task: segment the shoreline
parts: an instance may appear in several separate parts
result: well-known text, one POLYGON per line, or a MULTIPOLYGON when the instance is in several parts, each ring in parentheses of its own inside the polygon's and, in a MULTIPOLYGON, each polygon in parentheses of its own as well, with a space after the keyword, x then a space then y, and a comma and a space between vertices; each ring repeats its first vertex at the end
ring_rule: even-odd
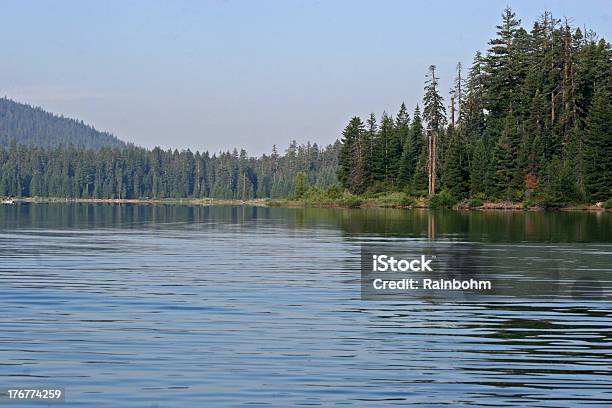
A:
MULTIPOLYGON (((445 208, 455 211, 489 211, 538 212, 554 212, 559 211, 570 212, 574 211, 597 212, 612 212, 612 209, 607 209, 600 206, 583 204, 579 205, 575 205, 554 207, 531 206, 527 208, 520 202, 485 202, 480 206, 471 207, 461 203, 445 208)), ((286 208, 328 208, 361 209, 382 208, 405 209, 432 209, 425 202, 421 202, 410 205, 391 205, 383 203, 369 202, 364 202, 358 206, 344 205, 337 203, 315 203, 292 200, 270 200, 267 206, 286 208)), ((443 209, 443 206, 438 209, 443 209)))
POLYGON ((31 203, 38 204, 61 203, 89 203, 112 204, 152 204, 156 205, 160 204, 175 205, 199 205, 203 206, 220 205, 239 205, 262 206, 267 206, 266 199, 239 200, 235 199, 213 199, 207 198, 199 199, 191 198, 143 199, 118 199, 96 198, 72 198, 50 197, 24 197, 20 198, 12 198, 17 203, 31 203))
MULTIPOLYGON (((119 199, 97 198, 72 198, 50 197, 22 197, 13 199, 15 203, 31 203, 38 204, 61 203, 76 203, 123 204, 172 205, 189 205, 202 206, 225 205, 239 205, 263 207, 292 208, 366 209, 381 208, 406 209, 429 209, 427 203, 422 201, 409 205, 398 205, 372 201, 367 201, 354 206, 332 201, 316 202, 299 200, 262 198, 245 200, 233 199, 222 199, 204 198, 200 199, 190 198, 144 199, 119 199)), ((533 212, 542 211, 552 212, 558 211, 612 212, 612 209, 606 209, 601 206, 584 204, 549 208, 534 206, 525 208, 523 203, 509 202, 484 202, 481 206, 472 207, 460 202, 449 209, 457 211, 529 211, 533 212)))

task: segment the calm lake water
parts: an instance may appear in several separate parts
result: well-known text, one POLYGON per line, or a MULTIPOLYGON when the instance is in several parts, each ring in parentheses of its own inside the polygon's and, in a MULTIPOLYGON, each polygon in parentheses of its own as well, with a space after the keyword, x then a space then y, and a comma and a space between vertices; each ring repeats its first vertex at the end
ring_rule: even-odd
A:
POLYGON ((433 212, 422 210, 354 210, 77 204, 19 204, 0 208, 0 387, 56 386, 66 388, 66 401, 51 406, 136 407, 315 406, 513 406, 556 407, 610 406, 612 402, 612 219, 611 213, 433 212), (418 244, 424 242, 478 245, 480 257, 501 258, 511 253, 513 268, 492 271, 507 282, 521 282, 508 298, 468 303, 457 299, 412 297, 391 301, 365 301, 360 298, 360 244, 389 243, 418 244), (536 285, 570 287, 573 291, 546 300, 530 298, 529 287, 536 285), (582 279, 596 283, 594 296, 582 296, 575 286, 582 279), (551 264, 567 273, 545 274, 551 264))

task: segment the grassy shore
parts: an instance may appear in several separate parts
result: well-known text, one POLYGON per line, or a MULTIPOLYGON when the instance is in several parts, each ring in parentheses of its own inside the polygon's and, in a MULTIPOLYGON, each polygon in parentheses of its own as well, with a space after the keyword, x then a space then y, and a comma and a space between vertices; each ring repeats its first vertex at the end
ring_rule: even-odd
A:
POLYGON ((523 202, 500 201, 493 201, 476 198, 463 200, 458 202, 451 197, 442 193, 429 197, 413 197, 401 192, 393 192, 359 196, 345 192, 330 196, 325 193, 306 194, 299 198, 268 200, 267 206, 305 208, 309 207, 328 208, 403 208, 407 209, 416 208, 451 208, 455 210, 498 210, 531 211, 557 210, 562 211, 612 211, 612 199, 603 203, 589 204, 568 204, 552 203, 535 200, 527 200, 523 202))
POLYGON ((299 208, 397 208, 401 209, 424 208, 451 208, 457 210, 494 210, 533 211, 553 210, 566 211, 612 211, 612 200, 597 204, 545 205, 535 202, 486 201, 478 199, 465 200, 456 203, 444 197, 435 197, 429 198, 421 197, 415 198, 399 192, 383 193, 370 196, 358 196, 347 193, 343 193, 336 196, 318 195, 306 195, 300 198, 276 199, 250 199, 246 200, 205 198, 201 199, 190 198, 140 199, 118 199, 39 197, 14 198, 14 202, 37 203, 94 203, 117 204, 150 204, 210 206, 215 205, 240 205, 270 207, 299 208))

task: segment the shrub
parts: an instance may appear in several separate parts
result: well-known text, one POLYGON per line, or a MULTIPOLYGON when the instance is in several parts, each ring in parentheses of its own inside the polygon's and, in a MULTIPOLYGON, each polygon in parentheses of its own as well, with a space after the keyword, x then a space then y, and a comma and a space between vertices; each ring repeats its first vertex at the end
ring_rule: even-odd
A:
POLYGON ((369 197, 364 197, 383 207, 394 207, 414 205, 415 201, 412 197, 405 193, 396 191, 396 192, 377 193, 372 195, 369 197))
POLYGON ((535 199, 533 198, 528 198, 523 201, 523 208, 524 210, 528 210, 532 207, 538 205, 535 199))
POLYGON ((481 192, 479 192, 473 197, 479 199, 484 202, 487 200, 487 195, 485 193, 481 192))
POLYGON ((547 193, 543 193, 535 198, 534 204, 545 209, 554 209, 562 207, 566 204, 559 200, 559 196, 547 193))
POLYGON ((362 202, 362 200, 358 197, 347 192, 345 192, 342 197, 338 202, 339 205, 350 208, 357 208, 361 206, 362 202))
POLYGON ((415 196, 415 192, 414 188, 410 185, 406 185, 402 190, 403 193, 409 196, 415 196))
POLYGON ((333 200, 340 199, 342 196, 342 191, 339 186, 335 185, 334 185, 330 187, 325 191, 325 194, 328 198, 333 200))
POLYGON ((286 204, 286 200, 270 199, 269 198, 265 200, 265 204, 270 207, 281 207, 285 205, 286 204))
POLYGON ((438 193, 434 195, 430 198, 428 206, 432 209, 439 208, 449 208, 453 206, 457 201, 447 190, 443 190, 438 193))
POLYGON ((483 204, 483 200, 477 197, 476 197, 469 199, 467 204, 469 208, 481 207, 483 204))
POLYGON ((415 204, 416 204, 416 200, 411 196, 405 193, 404 193, 400 199, 399 204, 401 206, 411 206, 415 204))
POLYGON ((603 201, 602 207, 605 209, 611 209, 612 207, 612 198, 609 198, 609 199, 604 202, 603 201))
POLYGON ((379 181, 375 181, 368 187, 367 192, 372 193, 378 193, 383 192, 386 190, 384 184, 379 181))

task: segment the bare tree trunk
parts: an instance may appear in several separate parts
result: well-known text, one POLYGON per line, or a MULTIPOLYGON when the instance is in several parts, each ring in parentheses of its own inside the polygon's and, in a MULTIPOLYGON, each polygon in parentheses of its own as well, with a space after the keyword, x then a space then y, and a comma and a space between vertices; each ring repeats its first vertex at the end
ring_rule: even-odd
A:
POLYGON ((430 196, 432 193, 432 176, 431 178, 432 172, 432 153, 433 147, 432 140, 432 136, 431 131, 428 136, 428 158, 427 162, 428 180, 428 192, 430 196))
POLYGON ((437 162, 437 131, 438 130, 434 131, 433 140, 432 164, 432 194, 435 194, 436 188, 436 178, 437 170, 436 166, 437 162))
POLYGON ((451 95, 450 100, 450 105, 451 117, 450 124, 451 128, 454 128, 455 120, 455 96, 453 95, 451 95))
POLYGON ((459 77, 458 86, 458 100, 457 104, 458 110, 458 126, 461 127, 461 110, 462 96, 461 83, 462 79, 461 74, 461 70, 460 68, 458 79, 459 77))
POLYGON ((555 95, 554 91, 552 91, 551 96, 551 128, 554 124, 555 120, 555 95))

